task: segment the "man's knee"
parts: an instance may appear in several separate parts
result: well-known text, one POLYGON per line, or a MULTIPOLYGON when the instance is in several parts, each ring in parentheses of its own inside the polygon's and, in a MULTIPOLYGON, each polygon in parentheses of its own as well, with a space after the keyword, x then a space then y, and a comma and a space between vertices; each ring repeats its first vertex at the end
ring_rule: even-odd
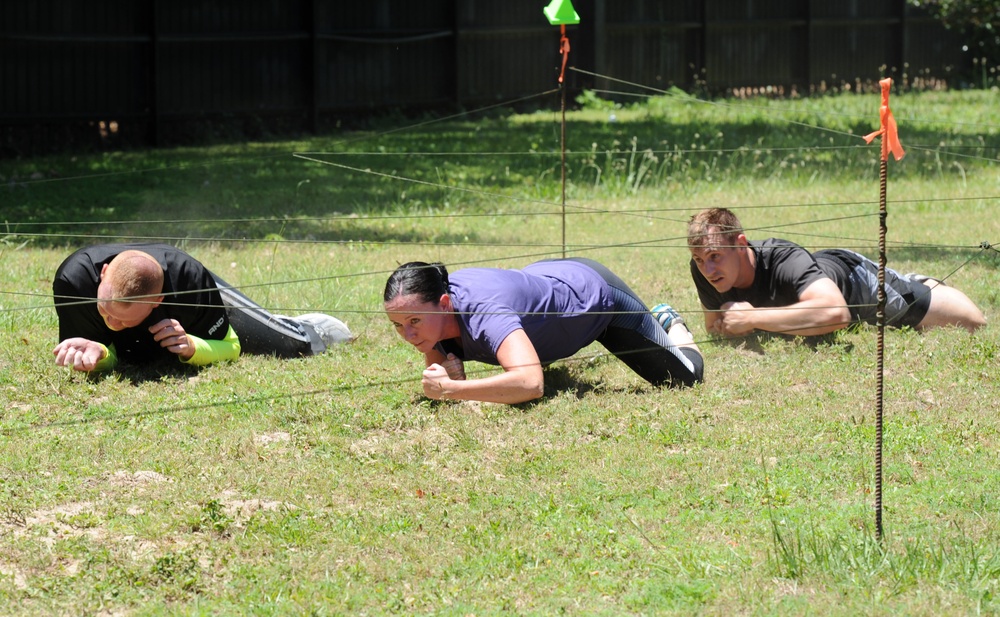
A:
POLYGON ((952 287, 941 285, 931 286, 931 302, 927 314, 918 327, 923 328, 952 325, 963 327, 972 332, 986 324, 985 316, 975 303, 962 292, 952 287))

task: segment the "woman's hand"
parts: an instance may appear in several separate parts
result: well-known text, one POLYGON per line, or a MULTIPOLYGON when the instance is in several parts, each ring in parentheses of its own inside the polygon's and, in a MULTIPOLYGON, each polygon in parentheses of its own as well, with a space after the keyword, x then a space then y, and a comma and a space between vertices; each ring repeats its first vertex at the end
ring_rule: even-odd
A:
POLYGON ((443 400, 449 398, 450 389, 448 389, 449 382, 453 381, 448 375, 447 369, 441 365, 434 363, 424 369, 422 376, 422 383, 425 396, 435 400, 443 400))
POLYGON ((440 364, 446 369, 446 370, 450 378, 454 380, 466 380, 466 375, 464 369, 464 365, 463 361, 452 353, 449 353, 446 360, 440 364))

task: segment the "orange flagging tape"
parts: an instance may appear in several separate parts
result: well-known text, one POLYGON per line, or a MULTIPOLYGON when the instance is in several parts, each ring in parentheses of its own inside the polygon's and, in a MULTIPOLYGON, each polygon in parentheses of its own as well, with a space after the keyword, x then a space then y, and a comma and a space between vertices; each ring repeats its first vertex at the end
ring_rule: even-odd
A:
POLYGON ((906 155, 898 138, 897 125, 889 106, 889 94, 892 82, 891 77, 880 80, 882 95, 882 102, 880 110, 881 129, 864 136, 865 143, 870 143, 877 136, 882 136, 882 148, 881 155, 883 161, 887 160, 890 150, 897 161, 901 160, 906 155))
POLYGON ((559 85, 563 83, 565 70, 570 50, 570 45, 568 37, 566 35, 565 25, 561 25, 560 51, 562 55, 562 69, 558 81, 559 85))

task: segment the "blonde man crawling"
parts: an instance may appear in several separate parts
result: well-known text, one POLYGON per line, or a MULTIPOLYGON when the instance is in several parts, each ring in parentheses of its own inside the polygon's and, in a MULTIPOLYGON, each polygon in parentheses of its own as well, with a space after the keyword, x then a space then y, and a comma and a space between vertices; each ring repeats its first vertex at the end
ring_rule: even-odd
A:
MULTIPOLYGON (((711 333, 727 336, 741 336, 756 330, 805 336, 822 335, 845 327, 852 322, 877 323, 878 265, 860 254, 844 249, 829 249, 811 253, 790 241, 773 238, 757 241, 749 241, 738 218, 728 209, 715 208, 702 211, 692 217, 688 226, 688 245, 691 255, 690 268, 704 311, 706 329, 711 333)), ((908 326, 918 330, 949 325, 964 327, 971 332, 986 324, 984 314, 964 293, 927 276, 912 274, 905 275, 885 269, 885 324, 897 327, 908 326)))

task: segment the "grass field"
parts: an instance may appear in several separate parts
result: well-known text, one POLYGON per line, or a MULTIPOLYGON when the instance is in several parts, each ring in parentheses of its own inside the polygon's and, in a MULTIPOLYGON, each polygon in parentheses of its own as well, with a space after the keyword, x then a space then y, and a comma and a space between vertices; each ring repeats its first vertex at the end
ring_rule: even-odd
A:
MULTIPOLYGON (((729 342, 707 338, 688 271, 685 220, 703 206, 736 208, 752 238, 782 236, 811 248, 838 246, 878 255, 879 148, 859 138, 878 126, 878 96, 702 102, 664 96, 633 107, 590 106, 567 114, 567 208, 561 207, 559 114, 497 114, 296 141, 0 161, 0 330, 0 614, 164 615, 311 615, 996 614, 1000 611, 1000 330, 1000 225, 995 214, 1000 196, 998 93, 984 91, 895 95, 892 100, 907 158, 888 164, 888 265, 944 278, 978 303, 991 323, 973 336, 958 330, 885 332, 884 540, 875 537, 876 330, 865 325, 813 341, 762 335, 729 342), (417 259, 514 268, 565 252, 604 261, 651 304, 666 300, 685 313, 706 359, 706 383, 687 390, 655 390, 596 345, 547 369, 545 398, 518 406, 430 401, 420 395, 421 357, 396 336, 380 308, 385 279, 398 263, 417 259), (346 320, 359 339, 322 356, 289 361, 253 356, 199 370, 175 366, 129 367, 96 377, 68 373, 52 364, 58 326, 50 298, 52 273, 72 248, 119 239, 177 243, 268 308, 284 314, 325 311, 346 320)), ((496 370, 469 364, 469 374, 496 370)))

